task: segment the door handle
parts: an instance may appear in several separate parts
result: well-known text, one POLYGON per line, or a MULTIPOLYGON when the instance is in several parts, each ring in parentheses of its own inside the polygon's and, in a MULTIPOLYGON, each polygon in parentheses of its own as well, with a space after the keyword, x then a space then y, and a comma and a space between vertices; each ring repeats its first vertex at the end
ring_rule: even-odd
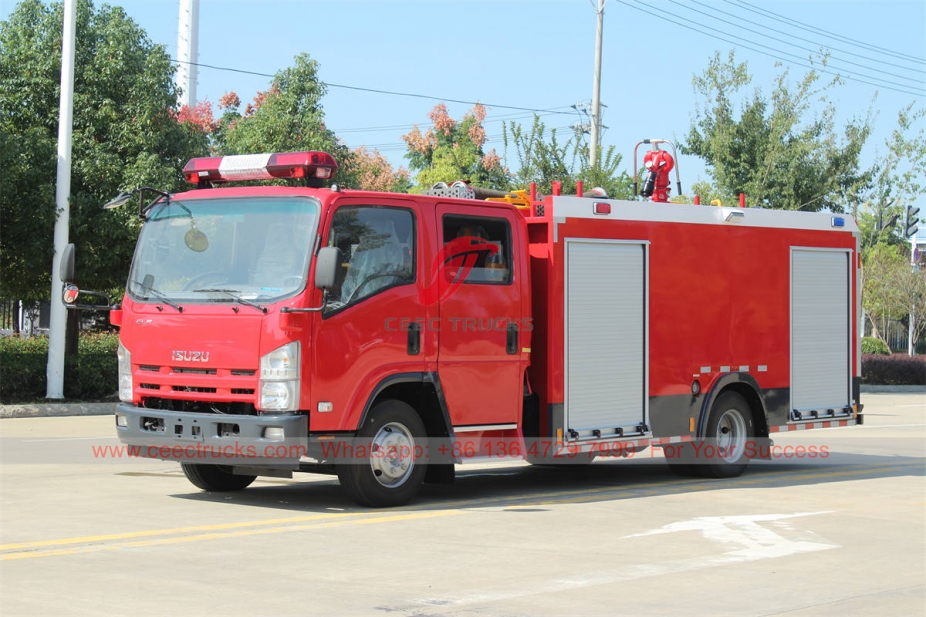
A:
POLYGON ((509 323, 507 327, 507 337, 506 348, 507 354, 512 355, 517 354, 518 340, 518 325, 515 323, 509 323))
POLYGON ((413 322, 408 326, 407 339, 407 351, 408 355, 419 355, 421 348, 421 339, 420 324, 417 322, 413 322))

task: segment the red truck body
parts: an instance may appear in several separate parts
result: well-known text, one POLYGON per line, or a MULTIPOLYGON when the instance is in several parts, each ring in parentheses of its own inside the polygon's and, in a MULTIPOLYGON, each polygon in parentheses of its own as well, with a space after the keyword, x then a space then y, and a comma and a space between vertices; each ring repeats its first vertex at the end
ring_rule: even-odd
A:
POLYGON ((242 489, 258 475, 288 476, 295 471, 333 472, 360 503, 377 506, 405 503, 423 481, 449 481, 454 464, 468 458, 505 455, 537 462, 573 462, 660 445, 677 472, 736 476, 775 432, 860 423, 858 231, 853 218, 832 214, 626 201, 557 195, 529 201, 528 206, 447 196, 390 194, 327 188, 252 186, 195 189, 149 206, 124 300, 110 317, 120 328, 120 397, 116 433, 142 456, 180 460, 192 483, 210 491, 242 489), (703 444, 719 447, 705 458, 703 444))

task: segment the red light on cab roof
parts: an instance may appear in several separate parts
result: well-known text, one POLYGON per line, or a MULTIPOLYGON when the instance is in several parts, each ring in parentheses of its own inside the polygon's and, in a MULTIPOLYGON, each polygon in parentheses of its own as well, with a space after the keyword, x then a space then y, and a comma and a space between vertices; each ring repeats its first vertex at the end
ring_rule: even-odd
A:
POLYGON ((593 205, 594 214, 611 214, 611 204, 599 202, 595 202, 593 205))
POLYGON ((323 152, 303 151, 305 152, 273 153, 194 158, 190 160, 184 168, 183 173, 188 182, 201 185, 236 181, 265 180, 281 178, 302 178, 319 181, 329 179, 333 176, 338 166, 331 154, 323 152))

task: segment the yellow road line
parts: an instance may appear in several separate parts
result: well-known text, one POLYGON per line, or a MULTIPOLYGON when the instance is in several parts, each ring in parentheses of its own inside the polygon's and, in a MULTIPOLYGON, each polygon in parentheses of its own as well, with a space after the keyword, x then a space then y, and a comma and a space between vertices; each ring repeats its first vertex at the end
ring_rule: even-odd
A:
POLYGON ((214 533, 111 544, 103 544, 65 549, 41 551, 30 551, 0 555, 0 560, 15 560, 67 555, 132 548, 168 545, 209 540, 265 535, 327 528, 352 524, 376 524, 461 514, 462 511, 446 510, 399 515, 336 521, 305 525, 288 525, 280 527, 234 531, 225 533, 214 533))
POLYGON ((328 513, 309 516, 252 521, 176 528, 80 537, 55 540, 38 541, 0 545, 0 551, 20 550, 38 548, 50 546, 92 543, 143 537, 169 535, 206 531, 214 531, 247 527, 306 522, 330 517, 349 516, 355 516, 362 513, 328 513))
POLYGON ((142 531, 0 545, 0 551, 16 551, 0 555, 0 560, 7 560, 75 554, 124 548, 165 545, 206 540, 252 536, 323 528, 352 524, 363 525, 431 518, 464 513, 470 510, 498 505, 523 506, 525 501, 532 505, 548 505, 582 503, 599 500, 605 495, 636 494, 642 496, 664 493, 667 487, 673 494, 759 485, 780 479, 790 479, 796 481, 859 476, 918 468, 915 464, 879 465, 862 468, 814 473, 785 471, 761 473, 755 476, 717 481, 706 479, 687 482, 675 479, 661 482, 627 485, 492 498, 483 500, 457 500, 445 503, 438 511, 428 504, 410 508, 413 512, 399 515, 377 514, 366 511, 318 514, 305 516, 142 531), (90 546, 44 550, 31 550, 52 547, 64 547, 85 544, 90 546), (137 538, 153 538, 134 542, 118 542, 137 538), (167 539, 159 536, 181 536, 167 539))

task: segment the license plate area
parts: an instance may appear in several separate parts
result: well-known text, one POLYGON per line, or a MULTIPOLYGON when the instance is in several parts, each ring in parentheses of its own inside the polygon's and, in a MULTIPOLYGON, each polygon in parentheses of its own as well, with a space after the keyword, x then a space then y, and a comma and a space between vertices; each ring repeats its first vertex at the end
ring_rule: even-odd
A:
POLYGON ((200 442, 204 440, 204 424, 197 419, 172 418, 168 420, 168 424, 175 440, 200 442))

